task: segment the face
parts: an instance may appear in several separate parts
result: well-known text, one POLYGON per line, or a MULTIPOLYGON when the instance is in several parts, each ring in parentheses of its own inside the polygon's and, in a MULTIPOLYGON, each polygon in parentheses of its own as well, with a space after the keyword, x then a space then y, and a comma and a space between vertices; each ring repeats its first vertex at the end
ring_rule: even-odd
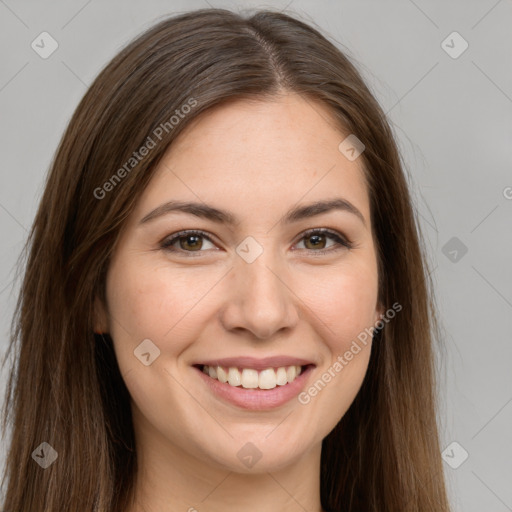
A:
POLYGON ((324 106, 291 94, 271 101, 236 101, 208 111, 189 125, 170 148, 121 233, 107 276, 107 303, 95 326, 111 334, 120 369, 131 396, 136 437, 157 451, 237 472, 268 471, 291 465, 320 444, 351 405, 362 383, 370 357, 371 337, 364 345, 357 338, 379 320, 377 260, 370 222, 369 199, 360 158, 350 162, 337 148, 347 134, 340 132, 324 106), (337 200, 331 208, 303 208, 312 204, 337 200), (196 207, 176 208, 177 203, 196 203, 196 207))

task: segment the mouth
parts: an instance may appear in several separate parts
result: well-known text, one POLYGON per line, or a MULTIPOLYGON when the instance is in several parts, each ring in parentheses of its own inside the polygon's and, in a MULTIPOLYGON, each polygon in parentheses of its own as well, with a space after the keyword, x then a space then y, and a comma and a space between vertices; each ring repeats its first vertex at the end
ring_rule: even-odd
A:
POLYGON ((278 386, 285 386, 295 381, 297 377, 311 365, 299 365, 281 366, 277 368, 270 367, 259 371, 253 368, 224 367, 216 365, 194 365, 211 378, 234 387, 240 387, 244 389, 251 389, 268 390, 276 388, 278 386))
POLYGON ((287 403, 303 389, 308 378, 315 366, 313 363, 303 360, 284 358, 278 358, 259 360, 248 358, 243 359, 238 358, 204 362, 193 365, 199 376, 216 398, 244 409, 260 410, 271 409, 287 403))

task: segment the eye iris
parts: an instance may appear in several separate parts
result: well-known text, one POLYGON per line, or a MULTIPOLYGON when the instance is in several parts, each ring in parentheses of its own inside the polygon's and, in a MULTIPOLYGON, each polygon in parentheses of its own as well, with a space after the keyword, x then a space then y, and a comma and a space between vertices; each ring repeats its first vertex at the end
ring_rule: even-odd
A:
MULTIPOLYGON (((323 249, 325 246, 325 235, 318 234, 314 234, 307 237, 306 238, 306 244, 305 242, 306 248, 308 244, 307 241, 310 240, 314 239, 318 242, 318 240, 323 238, 324 245, 321 248, 323 249)), ((318 243, 313 243, 313 248, 318 248, 319 246, 318 243)))
POLYGON ((187 245, 190 240, 196 240, 196 242, 196 244, 192 243, 192 245, 189 244, 189 249, 201 249, 202 245, 202 241, 198 244, 197 241, 201 239, 201 235, 191 234, 192 235, 187 235, 180 238, 180 245, 182 249, 187 249, 184 245, 183 240, 187 245))
MULTIPOLYGON (((197 252, 202 248, 204 235, 193 233, 179 236, 174 240, 178 241, 181 249, 187 252, 197 252)), ((325 249, 326 239, 329 238, 326 234, 320 233, 312 233, 304 237, 305 242, 304 242, 307 249, 325 249)))

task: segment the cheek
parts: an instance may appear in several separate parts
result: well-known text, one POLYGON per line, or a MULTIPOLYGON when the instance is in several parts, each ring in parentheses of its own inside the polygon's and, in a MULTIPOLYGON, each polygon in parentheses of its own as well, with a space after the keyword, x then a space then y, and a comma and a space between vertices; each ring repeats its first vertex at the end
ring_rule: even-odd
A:
MULTIPOLYGON (((167 358, 169 347, 165 346, 163 342, 166 333, 171 330, 172 326, 175 322, 176 308, 171 306, 180 304, 175 289, 169 286, 154 270, 145 269, 143 265, 130 261, 117 260, 111 267, 107 279, 107 299, 109 307, 110 332, 119 365, 123 376, 135 369, 139 369, 140 364, 134 356, 134 352, 143 341, 149 339, 158 348, 160 361, 167 358)), ((178 345, 172 348, 179 350, 178 345)))
POLYGON ((374 265, 369 264, 364 266, 360 265, 334 270, 323 278, 319 279, 314 287, 314 294, 309 293, 309 307, 313 310, 324 326, 326 331, 325 338, 329 343, 331 350, 338 353, 344 351, 346 346, 362 332, 373 325, 376 320, 376 309, 378 293, 377 271, 374 265))
POLYGON ((130 354, 145 339, 150 339, 161 350, 162 356, 175 355, 185 348, 186 341, 193 335, 191 331, 195 324, 189 320, 194 314, 194 309, 218 280, 218 276, 211 272, 194 276, 185 269, 171 271, 165 264, 147 266, 136 258, 127 261, 119 260, 112 265, 107 278, 107 300, 109 305, 110 323, 110 331, 117 347, 130 354))
POLYGON ((374 324, 376 316, 376 308, 378 289, 376 270, 370 265, 363 270, 359 268, 352 271, 338 272, 329 279, 323 280, 323 284, 312 299, 309 305, 321 321, 325 353, 324 361, 311 383, 299 397, 299 402, 309 409, 311 415, 322 419, 322 432, 325 436, 347 411, 357 395, 366 374, 371 353, 372 333, 370 329, 374 324))
POLYGON ((111 269, 107 282, 107 298, 109 306, 112 334, 119 333, 123 338, 128 337, 134 340, 155 336, 165 327, 162 323, 161 310, 165 299, 161 293, 171 293, 162 282, 157 279, 155 275, 148 274, 140 268, 119 262, 116 266, 111 269))

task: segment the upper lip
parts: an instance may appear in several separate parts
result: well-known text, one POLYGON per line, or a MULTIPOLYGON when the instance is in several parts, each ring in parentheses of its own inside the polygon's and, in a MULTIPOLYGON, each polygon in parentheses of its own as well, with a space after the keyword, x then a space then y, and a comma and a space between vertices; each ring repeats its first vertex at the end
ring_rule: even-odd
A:
POLYGON ((240 368, 248 368, 258 370, 263 370, 269 368, 276 368, 290 366, 302 366, 315 364, 312 361, 291 356, 279 355, 281 356, 275 356, 262 358, 258 358, 245 356, 205 360, 194 364, 196 365, 219 366, 227 368, 231 367, 240 368))

